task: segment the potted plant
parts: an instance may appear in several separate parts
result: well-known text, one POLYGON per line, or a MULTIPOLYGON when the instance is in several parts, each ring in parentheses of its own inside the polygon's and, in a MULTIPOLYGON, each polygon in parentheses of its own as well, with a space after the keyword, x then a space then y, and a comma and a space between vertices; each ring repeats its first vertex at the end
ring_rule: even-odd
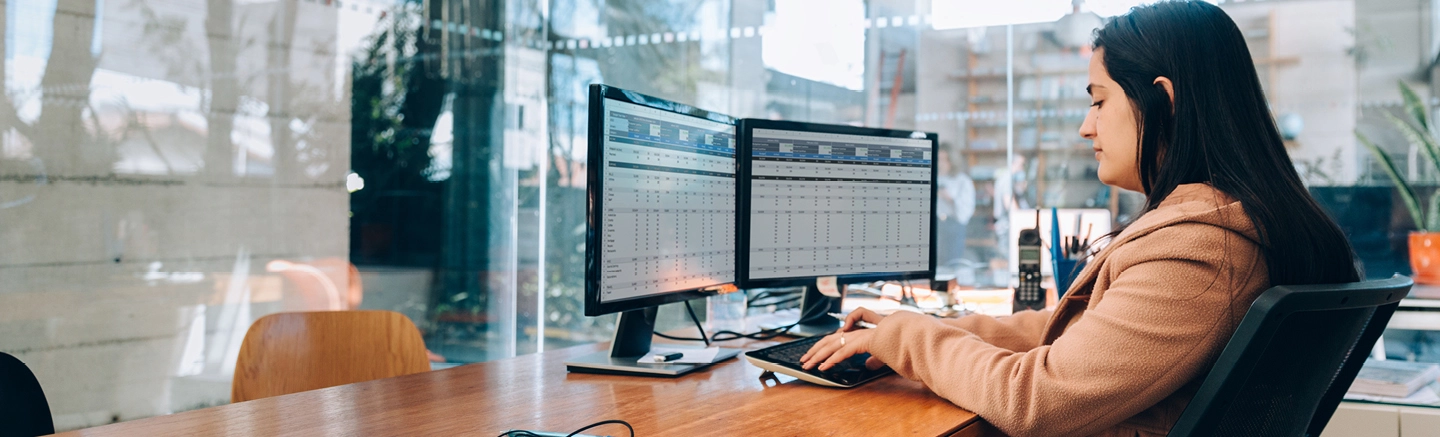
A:
MULTIPOLYGON (((1408 235, 1410 263, 1413 271, 1413 280, 1418 283, 1440 284, 1440 190, 1436 190, 1429 198, 1427 203, 1422 205, 1412 188, 1403 177, 1387 154, 1357 130, 1355 134, 1360 142, 1374 154, 1397 188, 1417 228, 1408 235)), ((1428 112, 1428 108, 1411 88, 1402 81, 1398 85, 1403 98, 1405 119, 1388 112, 1384 113, 1385 117, 1405 136, 1411 145, 1421 150, 1435 168, 1440 172, 1440 143, 1434 134, 1435 126, 1428 112)))

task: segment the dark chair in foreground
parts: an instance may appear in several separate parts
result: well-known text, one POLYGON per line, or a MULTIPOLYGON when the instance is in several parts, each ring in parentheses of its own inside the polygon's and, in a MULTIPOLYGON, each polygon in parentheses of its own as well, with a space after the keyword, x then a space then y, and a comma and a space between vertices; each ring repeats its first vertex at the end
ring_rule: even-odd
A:
POLYGON ((1389 279, 1343 284, 1274 287, 1264 292, 1251 307, 1196 394, 1171 431, 1170 436, 1244 435, 1249 436, 1318 436, 1327 424, 1398 305, 1414 283, 1408 278, 1396 275, 1389 279))
POLYGON ((0 436, 8 437, 15 436, 29 437, 54 433, 53 420, 44 394, 35 376, 25 364, 11 355, 0 353, 0 436))

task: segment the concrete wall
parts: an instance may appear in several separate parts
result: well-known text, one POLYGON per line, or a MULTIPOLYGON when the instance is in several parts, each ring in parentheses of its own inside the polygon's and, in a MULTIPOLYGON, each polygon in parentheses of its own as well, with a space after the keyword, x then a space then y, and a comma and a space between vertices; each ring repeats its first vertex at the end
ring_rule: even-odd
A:
POLYGON ((1359 150, 1353 135, 1357 117, 1357 68, 1350 51, 1356 41, 1352 31, 1356 24, 1356 2, 1352 0, 1309 0, 1305 1, 1225 4, 1224 8, 1244 31, 1274 115, 1298 114, 1305 125, 1299 136, 1287 145, 1292 158, 1298 162, 1316 163, 1324 175, 1316 174, 1307 182, 1324 185, 1342 185, 1354 183, 1358 172, 1359 150))
POLYGON ((349 166, 349 98, 336 83, 350 67, 335 63, 337 9, 314 2, 287 1, 260 3, 149 0, 97 2, 93 0, 0 2, 6 14, 5 88, 18 116, 0 116, 0 350, 18 357, 36 371, 60 431, 226 403, 238 344, 250 322, 268 312, 314 308, 302 290, 314 287, 314 278, 267 272, 266 263, 277 259, 315 263, 344 291, 349 276, 342 269, 348 254, 348 195, 343 182, 349 166))

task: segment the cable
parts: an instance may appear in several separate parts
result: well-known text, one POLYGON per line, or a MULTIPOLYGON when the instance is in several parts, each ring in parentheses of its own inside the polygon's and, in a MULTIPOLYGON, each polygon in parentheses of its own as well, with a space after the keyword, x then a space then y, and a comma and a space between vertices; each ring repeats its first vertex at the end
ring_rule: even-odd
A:
MULTIPOLYGON (((573 437, 586 430, 600 426, 610 424, 619 424, 624 426, 630 431, 630 437, 634 437, 635 433, 634 428, 627 422, 623 420, 605 420, 599 422, 593 423, 569 433, 566 437, 573 437)), ((527 430, 510 430, 500 434, 496 437, 543 437, 534 432, 527 430)))
POLYGON ((778 298, 775 300, 768 302, 761 302, 757 300, 753 301, 747 303, 747 308, 763 307, 770 306, 779 306, 798 301, 802 298, 800 297, 791 297, 789 298, 778 298))
MULTIPOLYGON (((800 293, 794 290, 789 290, 779 291, 772 289, 767 289, 756 294, 756 295, 749 298, 750 302, 760 301, 769 298, 774 297, 784 299, 793 297, 798 298, 800 293)), ((755 305, 746 305, 750 307, 755 305)))
POLYGON ((743 338, 759 340, 768 340, 786 334, 791 329, 801 324, 829 316, 825 311, 827 307, 823 305, 816 305, 811 308, 816 314, 802 314, 800 318, 795 322, 788 325, 763 330, 753 333, 742 333, 726 330, 716 332, 710 337, 714 341, 725 341, 743 338), (722 334, 728 334, 728 336, 722 338, 722 334))
POLYGON ((846 287, 847 294, 852 294, 852 292, 861 292, 878 297, 883 297, 883 293, 881 290, 874 288, 874 283, 869 284, 852 284, 846 287))
POLYGON ((681 341, 706 341, 705 339, 699 338, 684 337, 674 336, 669 335, 658 332, 654 332, 654 335, 660 337, 672 340, 681 341))
POLYGON ((691 318, 694 322, 701 335, 701 339, 705 342, 706 346, 710 347, 711 340, 707 336, 703 327, 698 319, 695 312, 694 312, 689 300, 684 301, 685 307, 691 318))
POLYGON ((631 437, 635 437, 634 429, 628 422, 621 420, 606 420, 604 421, 598 422, 579 429, 567 435, 566 437, 573 437, 583 431, 599 426, 610 424, 620 424, 626 427, 629 431, 631 437))
POLYGON ((701 337, 697 338, 673 336, 661 333, 657 331, 653 334, 663 338, 680 341, 703 341, 708 348, 712 340, 707 335, 697 316, 690 305, 690 301, 686 300, 684 303, 690 317, 695 324, 700 333, 701 337))
MULTIPOLYGON (((690 310, 690 316, 700 330, 702 338, 678 337, 655 332, 655 335, 663 338, 680 341, 706 341, 707 347, 710 342, 726 341, 744 338, 759 340, 768 340, 785 334, 796 326, 804 323, 823 318, 828 316, 825 310, 827 306, 817 305, 810 309, 816 314, 802 314, 801 318, 795 322, 788 325, 762 330, 752 333, 742 333, 726 330, 718 331, 707 337, 703 328, 694 312, 690 310), (722 333, 727 335, 722 338, 722 333)), ((687 310, 689 308, 687 300, 687 310)))
MULTIPOLYGON (((701 338, 679 337, 656 332, 655 335, 663 338, 680 341, 704 341, 708 347, 713 342, 729 341, 743 338, 758 340, 767 340, 786 334, 791 329, 798 325, 829 316, 825 311, 826 306, 818 305, 811 307, 812 311, 818 309, 817 314, 804 314, 795 322, 788 325, 766 329, 751 333, 743 333, 727 330, 717 331, 707 336, 703 327, 687 300, 686 308, 701 334, 701 338)), ((794 292, 776 293, 770 290, 759 292, 748 304, 746 308, 758 306, 780 305, 802 299, 800 297, 786 298, 771 302, 762 303, 757 305, 755 301, 777 295, 798 294, 794 292)), ((903 280, 899 282, 902 287, 902 295, 898 300, 901 304, 915 308, 919 308, 908 280, 903 280)))

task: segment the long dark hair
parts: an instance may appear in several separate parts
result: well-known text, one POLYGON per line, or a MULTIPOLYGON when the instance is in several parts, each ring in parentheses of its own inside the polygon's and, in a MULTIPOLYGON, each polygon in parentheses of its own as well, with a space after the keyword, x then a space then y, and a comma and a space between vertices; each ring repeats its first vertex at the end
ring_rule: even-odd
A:
POLYGON ((1243 35, 1231 18, 1218 7, 1201 1, 1164 1, 1135 8, 1111 21, 1095 33, 1094 49, 1104 49, 1102 62, 1133 104, 1140 137, 1138 165, 1147 200, 1143 214, 1154 209, 1181 184, 1206 183, 1238 200, 1257 229, 1272 285, 1286 285, 1353 282, 1358 280, 1353 251, 1343 233, 1308 193, 1285 149, 1264 95, 1243 35), (1173 113, 1169 95, 1154 79, 1162 76, 1171 79, 1174 94, 1173 113))

